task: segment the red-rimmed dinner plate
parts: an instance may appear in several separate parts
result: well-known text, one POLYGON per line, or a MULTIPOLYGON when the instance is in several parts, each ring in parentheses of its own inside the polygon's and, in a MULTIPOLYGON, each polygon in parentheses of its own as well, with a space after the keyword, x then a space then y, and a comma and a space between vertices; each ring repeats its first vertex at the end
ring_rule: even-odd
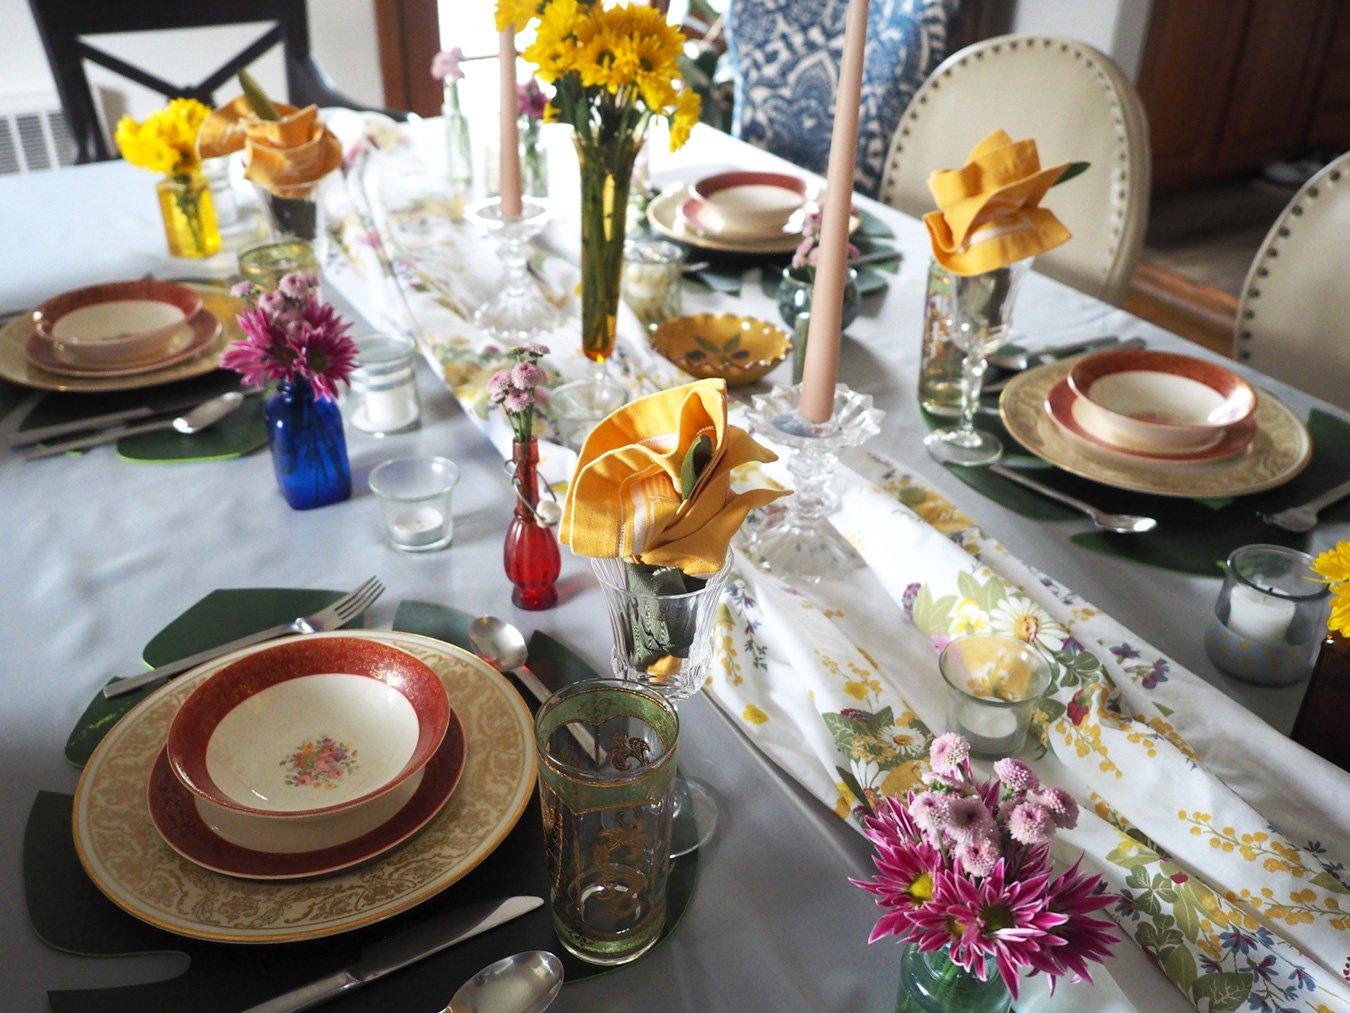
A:
POLYGON ((1068 432, 1048 411, 1045 403, 1053 387, 1065 379, 1072 364, 1071 360, 1048 363, 1025 371, 1008 382, 999 400, 1000 414, 1011 436, 1029 451, 1061 469, 1108 486, 1159 495, 1193 499, 1239 497, 1279 486, 1296 476, 1309 462, 1313 446, 1307 430, 1300 418, 1270 392, 1261 390, 1253 418, 1256 429, 1247 446, 1227 456, 1201 461, 1147 458, 1106 451, 1068 432))
MULTIPOLYGON (((805 214, 804 210, 797 211, 784 227, 775 233, 761 237, 744 237, 716 234, 710 231, 700 231, 687 224, 681 212, 681 206, 691 198, 689 187, 678 187, 659 195, 647 205, 647 220, 653 231, 665 237, 694 247, 721 252, 754 255, 790 253, 800 244, 802 237, 802 225, 805 214)), ((850 224, 850 231, 856 230, 861 224, 860 216, 855 215, 850 224)))
POLYGON ((177 331, 165 344, 165 353, 163 357, 129 366, 102 368, 72 364, 59 358, 51 344, 36 333, 31 334, 25 348, 25 353, 30 364, 40 369, 59 376, 92 379, 135 377, 153 373, 187 361, 201 354, 211 347, 221 333, 222 324, 210 311, 203 309, 178 327, 177 331))
POLYGON ((1081 357, 1073 362, 1065 382, 1079 398, 1073 411, 1081 427, 1111 445, 1157 456, 1177 457, 1206 451, 1226 441, 1230 430, 1248 421, 1257 406, 1257 396, 1250 384, 1222 365, 1192 356, 1149 349, 1110 349, 1081 357))
MULTIPOLYGON (((277 845, 288 850, 262 851, 245 847, 223 836, 208 805, 188 791, 173 774, 164 749, 159 754, 151 771, 148 789, 149 813, 158 833, 175 852, 195 864, 229 876, 261 880, 287 880, 330 874, 374 859, 414 836, 443 809, 458 785, 465 767, 466 741, 459 719, 453 718, 438 749, 417 776, 415 790, 395 812, 372 829, 333 846, 310 850, 289 850, 300 843, 277 845)), ((359 817, 364 809, 342 815, 347 822, 359 817)))
POLYGON ((44 302, 31 314, 35 332, 59 361, 86 368, 115 369, 163 359, 181 327, 202 309, 202 297, 187 285, 147 278, 98 284, 64 292, 44 302))
POLYGON ((356 810, 399 787, 427 764, 447 733, 451 710, 442 683, 426 664, 396 648, 350 636, 315 640, 308 637, 265 647, 216 672, 189 695, 170 726, 165 753, 173 773, 188 791, 226 810, 274 820, 292 821, 356 810))
POLYGON ((533 720, 519 692, 499 673, 468 652, 436 640, 407 633, 361 630, 309 635, 309 639, 361 638, 407 652, 435 671, 464 730, 467 749, 461 781, 442 810, 402 844, 358 866, 303 881, 265 881, 221 875, 207 871, 170 848, 157 831, 149 811, 149 782, 172 720, 182 702, 203 679, 259 648, 245 648, 182 675, 151 693, 111 728, 85 764, 72 806, 72 831, 80 863, 95 886, 119 908, 147 923, 179 935, 232 944, 269 944, 321 938, 380 922, 425 901, 465 876, 497 848, 517 823, 533 792, 536 772, 533 720))
POLYGON ((1205 448, 1187 453, 1171 454, 1152 454, 1111 443, 1086 428, 1079 416, 1083 409, 1083 399, 1078 396, 1066 378, 1056 383, 1046 396, 1045 407, 1050 416, 1066 433, 1104 452, 1161 463, 1185 463, 1217 460, 1239 452, 1250 444, 1257 431, 1256 421, 1250 416, 1223 431, 1217 442, 1205 448))
POLYGON ((779 234, 804 205, 807 197, 807 182, 800 177, 778 172, 741 170, 716 173, 703 178, 691 187, 689 200, 681 207, 681 214, 697 229, 725 236, 763 237, 779 234))

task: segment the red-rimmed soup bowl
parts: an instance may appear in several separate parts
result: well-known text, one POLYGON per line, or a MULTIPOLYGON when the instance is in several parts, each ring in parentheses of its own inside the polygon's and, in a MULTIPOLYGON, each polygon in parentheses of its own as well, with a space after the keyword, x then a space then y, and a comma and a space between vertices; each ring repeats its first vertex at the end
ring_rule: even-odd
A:
POLYGON ((34 332, 61 362, 88 368, 116 368, 146 363, 171 353, 170 346, 202 308, 202 298, 188 286, 164 281, 145 279, 99 284, 69 291, 51 298, 33 311, 34 332))
POLYGON ((429 667, 403 651, 371 641, 353 638, 296 639, 250 654, 207 678, 184 702, 170 726, 165 754, 176 777, 195 795, 228 812, 276 820, 312 819, 355 810, 401 789, 423 769, 442 742, 450 722, 450 707, 441 681, 429 667))
POLYGON ((1228 430, 1252 417, 1258 398, 1253 388, 1230 370, 1212 362, 1180 354, 1142 349, 1108 350, 1083 357, 1072 366, 1067 377, 1068 385, 1081 401, 1075 408, 1075 417, 1086 430, 1106 442, 1125 449, 1165 455, 1190 454, 1216 445, 1228 430))
POLYGON ((803 178, 784 173, 751 171, 733 171, 714 174, 703 178, 690 189, 699 204, 698 211, 699 220, 715 231, 743 235, 762 235, 783 231, 790 218, 805 204, 808 186, 803 178))

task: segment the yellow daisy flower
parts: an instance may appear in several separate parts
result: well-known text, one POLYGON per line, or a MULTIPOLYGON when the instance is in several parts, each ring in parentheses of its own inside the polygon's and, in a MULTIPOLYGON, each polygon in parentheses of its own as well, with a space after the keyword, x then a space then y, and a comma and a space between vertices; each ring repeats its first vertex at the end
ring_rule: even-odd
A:
POLYGON ((497 31, 505 31, 510 26, 514 25, 514 31, 519 34, 539 13, 539 0, 497 0, 495 17, 497 31))
POLYGON ((688 139, 693 126, 698 122, 701 109, 701 97, 689 87, 684 87, 676 99, 670 122, 670 150, 675 151, 684 145, 688 139))
POLYGON ((1329 629, 1333 630, 1345 637, 1350 637, 1350 583, 1343 583, 1338 585, 1332 597, 1331 604, 1331 612, 1328 624, 1329 629))
POLYGON ((1313 563, 1313 570, 1331 583, 1350 581, 1350 541, 1342 541, 1332 548, 1320 554, 1313 563))

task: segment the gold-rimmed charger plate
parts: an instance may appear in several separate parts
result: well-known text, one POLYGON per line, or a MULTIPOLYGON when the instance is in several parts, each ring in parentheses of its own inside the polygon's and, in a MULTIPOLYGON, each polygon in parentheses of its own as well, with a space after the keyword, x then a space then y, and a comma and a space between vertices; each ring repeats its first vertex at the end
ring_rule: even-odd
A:
POLYGON ((534 787, 536 772, 533 720, 518 692, 496 670, 456 647, 420 635, 381 631, 345 631, 311 636, 361 637, 408 652, 436 671, 465 730, 469 752, 461 779, 448 805, 413 838, 375 861, 320 879, 290 882, 245 881, 209 872, 175 853, 156 833, 149 814, 147 788, 151 771, 179 705, 202 679, 259 647, 234 652, 177 678, 141 702, 115 725, 90 757, 75 793, 72 828, 79 859, 93 882, 112 901, 133 916, 175 934, 227 943, 260 944, 307 940, 349 931, 390 917, 423 902, 463 877, 485 859, 516 825, 534 787))
MULTIPOLYGON (((659 234, 687 245, 720 252, 761 255, 793 252, 802 241, 801 229, 785 229, 781 233, 763 237, 726 237, 696 232, 686 227, 678 209, 692 195, 688 186, 668 191, 652 199, 647 208, 648 224, 659 234)), ((860 216, 854 215, 850 223, 850 232, 855 231, 861 224, 860 216)))
POLYGON ((1224 498, 1247 495, 1279 486, 1297 476, 1311 459, 1312 442, 1305 425, 1294 412, 1266 390, 1258 390, 1255 436, 1245 449, 1227 458, 1198 462, 1168 462, 1130 457, 1094 447, 1064 431, 1052 418, 1044 403, 1051 388, 1068 374, 1073 362, 1072 358, 1029 369, 1008 382, 999 400, 1000 415, 1010 434, 1033 453, 1065 471, 1102 484, 1131 491, 1181 498, 1224 498))
POLYGON ((57 392, 94 393, 140 389, 171 383, 203 375, 219 367, 220 357, 228 344, 243 337, 235 318, 244 308, 244 303, 221 288, 204 284, 188 284, 202 299, 203 305, 221 324, 220 333, 200 354, 152 371, 126 376, 78 376, 62 375, 42 369, 29 361, 25 350, 32 332, 31 314, 22 313, 0 326, 0 378, 25 387, 57 392))

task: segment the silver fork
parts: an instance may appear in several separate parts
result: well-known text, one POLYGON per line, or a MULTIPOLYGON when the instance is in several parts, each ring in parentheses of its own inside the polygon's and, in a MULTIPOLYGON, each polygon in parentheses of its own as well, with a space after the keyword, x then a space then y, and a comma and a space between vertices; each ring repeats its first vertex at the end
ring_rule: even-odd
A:
POLYGON ((146 687, 154 686, 188 670, 234 650, 290 634, 307 634, 337 630, 352 622, 381 596, 385 588, 377 578, 371 577, 358 587, 319 612, 251 634, 156 668, 150 671, 109 684, 103 691, 104 698, 113 699, 146 687))
POLYGON ((1304 504, 1282 510, 1273 514, 1261 514, 1262 520, 1267 523, 1295 533, 1303 533, 1310 532, 1316 527, 1320 510, 1350 495, 1350 481, 1342 483, 1304 504))

